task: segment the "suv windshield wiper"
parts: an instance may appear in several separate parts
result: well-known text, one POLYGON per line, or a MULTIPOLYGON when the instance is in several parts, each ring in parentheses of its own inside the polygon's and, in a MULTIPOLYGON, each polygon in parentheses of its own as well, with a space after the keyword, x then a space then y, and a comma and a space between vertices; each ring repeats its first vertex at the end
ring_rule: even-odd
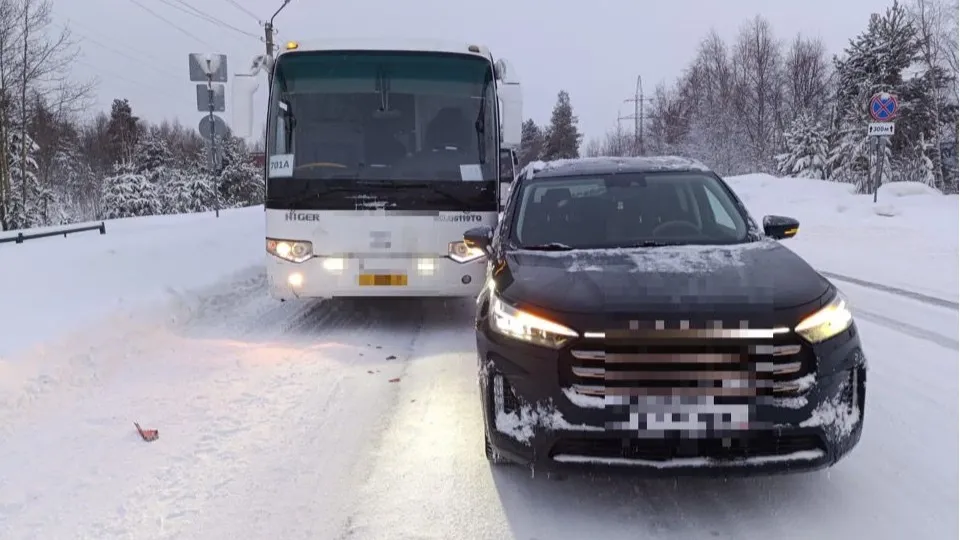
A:
POLYGON ((646 240, 641 242, 631 244, 625 247, 631 248, 648 247, 656 247, 671 246, 682 245, 677 242, 667 242, 650 240, 646 240))
POLYGON ((557 242, 552 242, 548 243, 531 245, 521 245, 520 249, 526 250, 545 251, 567 251, 575 249, 570 246, 557 242))

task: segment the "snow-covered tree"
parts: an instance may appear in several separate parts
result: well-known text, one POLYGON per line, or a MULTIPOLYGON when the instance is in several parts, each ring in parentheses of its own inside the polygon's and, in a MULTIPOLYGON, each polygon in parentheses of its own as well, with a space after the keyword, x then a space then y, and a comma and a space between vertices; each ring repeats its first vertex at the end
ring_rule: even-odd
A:
POLYGON ((27 133, 25 137, 23 131, 16 130, 9 134, 9 147, 7 151, 7 161, 9 169, 9 182, 10 189, 5 213, 9 228, 14 229, 28 228, 42 225, 44 221, 43 211, 44 205, 49 204, 51 197, 41 186, 38 175, 38 166, 35 156, 40 148, 27 133))
POLYGON ((829 149, 827 132, 823 125, 806 112, 801 112, 797 118, 791 123, 784 135, 785 139, 785 152, 777 156, 777 170, 779 175, 817 179, 827 179, 827 162, 829 149))
POLYGON ((155 215, 160 213, 162 207, 157 187, 142 174, 135 172, 135 166, 131 163, 117 164, 113 175, 103 180, 101 203, 104 218, 109 219, 155 215))
MULTIPOLYGON (((918 55, 914 29, 905 9, 895 2, 883 15, 875 14, 871 16, 867 30, 852 40, 843 58, 835 61, 838 78, 836 98, 838 114, 831 138, 831 149, 829 161, 831 179, 855 184, 860 192, 867 192, 872 184, 868 176, 873 158, 865 127, 868 120, 867 107, 870 97, 877 92, 899 93, 903 86, 903 74, 918 55)), ((904 137, 898 130, 884 159, 889 160, 891 152, 897 152, 904 144, 904 137)), ((884 167, 884 179, 889 178, 890 167, 884 167)))
MULTIPOLYGON (((241 138, 229 136, 217 140, 217 148, 219 156, 219 168, 216 175, 221 207, 240 207, 254 205, 263 203, 265 188, 262 170, 253 164, 241 138)), ((209 168, 201 158, 200 173, 206 175, 209 168)))
POLYGON ((160 137, 153 133, 148 133, 139 139, 134 148, 133 164, 136 172, 150 176, 167 167, 171 164, 171 154, 165 141, 160 137))
POLYGON ((169 185, 165 192, 165 202, 169 212, 174 213, 189 213, 209 211, 215 206, 215 193, 213 177, 193 169, 191 170, 173 170, 169 185))

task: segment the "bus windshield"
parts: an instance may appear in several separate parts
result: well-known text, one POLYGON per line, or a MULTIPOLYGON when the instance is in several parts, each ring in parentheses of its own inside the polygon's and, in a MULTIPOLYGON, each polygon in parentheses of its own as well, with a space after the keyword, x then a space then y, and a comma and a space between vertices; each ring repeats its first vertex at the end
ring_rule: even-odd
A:
POLYGON ((271 94, 267 133, 268 179, 335 180, 444 181, 495 182, 498 157, 495 84, 491 64, 482 57, 433 52, 287 52, 278 58, 271 94))

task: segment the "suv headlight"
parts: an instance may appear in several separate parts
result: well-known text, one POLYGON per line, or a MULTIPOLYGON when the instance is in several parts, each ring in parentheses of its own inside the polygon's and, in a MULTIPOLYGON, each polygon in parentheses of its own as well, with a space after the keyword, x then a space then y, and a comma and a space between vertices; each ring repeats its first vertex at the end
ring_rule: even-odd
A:
POLYGON ((807 317, 796 326, 794 331, 811 343, 820 343, 836 336, 847 330, 853 324, 853 317, 848 305, 847 300, 841 293, 837 292, 836 296, 825 306, 813 314, 807 317))
POLYGON ((465 242, 461 241, 456 242, 452 242, 448 244, 448 257, 454 261, 461 264, 476 261, 486 256, 486 253, 480 248, 468 246, 465 242))
POLYGON ((266 243, 266 248, 267 252, 281 259, 295 263, 301 263, 309 259, 313 256, 312 242, 307 241, 289 240, 267 238, 266 243))
POLYGON ((571 338, 580 337, 577 332, 569 328, 516 308, 505 303, 498 296, 493 296, 490 317, 491 328, 496 332, 505 336, 533 344, 558 349, 571 338))

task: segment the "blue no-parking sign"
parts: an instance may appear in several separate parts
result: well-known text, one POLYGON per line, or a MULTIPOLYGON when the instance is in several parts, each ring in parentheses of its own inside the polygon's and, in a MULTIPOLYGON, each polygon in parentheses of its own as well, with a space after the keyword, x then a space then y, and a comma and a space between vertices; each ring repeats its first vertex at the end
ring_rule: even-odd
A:
POLYGON ((886 92, 882 92, 873 95, 870 100, 869 105, 869 112, 874 121, 879 122, 890 122, 896 118, 899 108, 899 104, 896 96, 886 92))

